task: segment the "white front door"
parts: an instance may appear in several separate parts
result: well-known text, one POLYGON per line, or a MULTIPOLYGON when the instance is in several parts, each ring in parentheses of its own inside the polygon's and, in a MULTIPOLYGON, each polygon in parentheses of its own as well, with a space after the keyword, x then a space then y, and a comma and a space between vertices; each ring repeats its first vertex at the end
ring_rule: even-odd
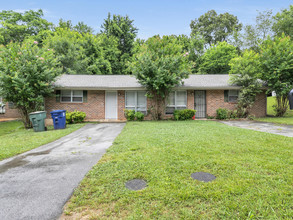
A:
POLYGON ((105 96, 105 119, 117 119, 117 91, 106 91, 105 96))

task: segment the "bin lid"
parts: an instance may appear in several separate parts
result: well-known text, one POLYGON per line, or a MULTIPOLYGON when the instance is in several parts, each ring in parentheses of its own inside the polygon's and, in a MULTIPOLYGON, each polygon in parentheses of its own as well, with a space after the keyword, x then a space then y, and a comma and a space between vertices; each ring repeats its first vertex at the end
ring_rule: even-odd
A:
POLYGON ((28 114, 30 115, 39 114, 46 113, 46 111, 38 111, 34 112, 28 114))
POLYGON ((50 112, 51 114, 54 113, 62 113, 67 111, 65 110, 55 110, 50 112))

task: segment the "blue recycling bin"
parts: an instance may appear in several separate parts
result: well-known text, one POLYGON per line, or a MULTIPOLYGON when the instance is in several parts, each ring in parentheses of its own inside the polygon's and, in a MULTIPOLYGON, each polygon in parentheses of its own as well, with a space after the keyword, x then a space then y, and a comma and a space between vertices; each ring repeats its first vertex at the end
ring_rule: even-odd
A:
POLYGON ((50 112, 51 114, 52 120, 53 118, 54 129, 65 129, 66 127, 66 110, 57 110, 50 112))

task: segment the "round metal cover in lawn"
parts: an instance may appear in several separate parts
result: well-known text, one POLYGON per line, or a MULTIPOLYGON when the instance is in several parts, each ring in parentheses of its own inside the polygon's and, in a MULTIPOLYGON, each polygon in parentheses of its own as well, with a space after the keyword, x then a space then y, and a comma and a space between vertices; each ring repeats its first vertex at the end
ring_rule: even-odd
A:
POLYGON ((193 173, 192 172, 191 177, 194 179, 205 182, 208 182, 213 180, 217 178, 213 175, 209 173, 203 172, 195 172, 197 173, 193 173))
POLYGON ((126 188, 130 189, 131 190, 138 191, 136 190, 141 190, 145 188, 146 188, 147 184, 147 182, 141 179, 132 179, 134 180, 127 181, 125 184, 126 188))

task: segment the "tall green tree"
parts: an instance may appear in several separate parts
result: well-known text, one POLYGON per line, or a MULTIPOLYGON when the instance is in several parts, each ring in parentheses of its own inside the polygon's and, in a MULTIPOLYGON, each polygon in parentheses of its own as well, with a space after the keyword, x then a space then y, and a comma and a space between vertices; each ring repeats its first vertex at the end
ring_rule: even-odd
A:
POLYGON ((78 22, 77 25, 74 26, 73 29, 74 30, 82 34, 83 33, 88 33, 93 34, 94 31, 93 28, 92 28, 84 23, 85 22, 78 22))
POLYGON ((191 34, 199 34, 203 36, 206 42, 209 46, 218 42, 227 41, 228 37, 232 35, 233 31, 240 31, 242 27, 242 23, 239 23, 237 16, 228 13, 220 14, 218 15, 215 10, 211 10, 206 13, 198 18, 199 19, 192 20, 190 26, 191 30, 191 34))
POLYGON ((255 25, 247 25, 244 27, 244 31, 243 38, 245 48, 251 49, 257 52, 259 52, 259 45, 269 36, 273 36, 274 34, 273 30, 272 29, 273 23, 274 21, 272 15, 272 10, 268 10, 266 11, 260 12, 259 11, 257 16, 256 17, 256 21, 255 25))
POLYGON ((62 66, 62 72, 68 74, 91 74, 87 71, 88 63, 88 59, 85 55, 84 49, 81 45, 82 35, 77 32, 71 30, 66 28, 58 28, 53 34, 48 36, 43 42, 43 47, 44 47, 50 50, 53 50, 56 56, 60 62, 62 66))
POLYGON ((42 9, 36 11, 30 10, 23 13, 17 12, 11 10, 7 11, 4 10, 0 12, 0 22, 1 26, 0 31, 0 43, 5 45, 12 41, 15 42, 22 42, 28 37, 37 35, 40 31, 52 29, 53 24, 42 18, 44 15, 42 9))
POLYGON ((199 66, 199 73, 202 74, 228 74, 230 70, 229 62, 230 62, 232 58, 237 57, 238 53, 237 49, 232 45, 231 45, 226 42, 219 42, 218 44, 214 45, 213 45, 208 49, 205 52, 201 58, 201 62, 199 66))
POLYGON ((275 23, 273 25, 273 29, 279 37, 280 36, 281 36, 283 32, 286 36, 291 36, 289 37, 293 38, 293 5, 290 5, 288 9, 285 9, 278 13, 274 16, 275 23))
POLYGON ((53 87, 52 83, 61 72, 59 64, 52 51, 37 46, 37 42, 25 42, 21 45, 18 43, 10 43, 6 46, 2 46, 0 49, 0 94, 6 101, 13 102, 16 107, 22 115, 23 121, 26 128, 30 128, 29 113, 36 111, 43 110, 43 98, 52 95, 53 91, 53 87))
POLYGON ((190 72, 190 63, 187 58, 186 54, 182 53, 183 49, 182 46, 176 43, 176 39, 164 36, 161 39, 158 35, 147 40, 144 45, 141 46, 140 51, 136 54, 131 67, 133 73, 140 83, 147 89, 148 95, 153 100, 153 104, 150 110, 153 118, 157 120, 161 118, 165 111, 166 99, 173 88, 182 84, 184 79, 187 78, 190 72))
POLYGON ((103 24, 101 26, 101 33, 102 33, 109 37, 112 36, 112 37, 116 37, 118 41, 118 49, 121 51, 119 59, 119 63, 112 65, 116 67, 113 71, 116 74, 129 74, 128 66, 127 64, 130 60, 133 54, 134 42, 137 35, 137 33, 138 29, 134 26, 133 21, 127 15, 124 17, 120 15, 115 15, 115 13, 112 17, 110 13, 109 12, 107 19, 105 19, 103 24))
POLYGON ((59 28, 72 30, 76 31, 81 34, 86 33, 94 34, 92 33, 94 32, 93 28, 92 28, 83 22, 78 22, 74 27, 71 20, 66 20, 60 19, 58 24, 59 25, 55 27, 55 30, 59 29, 59 28))
MULTIPOLYGON (((55 53, 63 68, 63 73, 70 74, 112 74, 112 69, 111 62, 105 58, 104 48, 110 45, 104 45, 104 38, 100 40, 101 36, 96 36, 89 33, 85 33, 81 34, 76 31, 65 28, 59 28, 51 35, 50 35, 44 40, 43 45, 50 50, 53 49, 55 53)), ((113 47, 109 47, 107 50, 111 50, 114 54, 118 52, 113 50, 113 47)), ((113 45, 115 42, 113 39, 113 42, 108 42, 113 45)), ((117 47, 117 43, 115 46, 117 47)))
POLYGON ((232 59, 229 65, 231 66, 230 75, 231 73, 230 82, 231 84, 241 86, 240 94, 239 95, 237 105, 237 113, 239 117, 245 117, 249 116, 252 107, 255 101, 257 94, 261 92, 262 82, 259 81, 259 74, 261 71, 260 65, 259 54, 258 54, 251 50, 245 50, 242 56, 238 56, 232 59))
POLYGON ((275 106, 276 116, 282 116, 286 113, 288 106, 288 93, 292 90, 293 86, 293 44, 290 37, 286 37, 283 33, 283 37, 277 37, 273 39, 269 37, 260 47, 261 51, 260 56, 262 71, 261 78, 266 81, 269 89, 268 92, 276 92, 277 105, 275 106))
POLYGON ((182 53, 185 54, 186 57, 191 64, 192 66, 192 73, 197 73, 201 62, 201 58, 204 53, 204 48, 205 42, 203 38, 203 37, 198 34, 196 35, 192 35, 189 37, 186 35, 176 35, 164 36, 164 38, 169 39, 169 40, 174 42, 174 44, 180 45, 182 49, 182 53))

